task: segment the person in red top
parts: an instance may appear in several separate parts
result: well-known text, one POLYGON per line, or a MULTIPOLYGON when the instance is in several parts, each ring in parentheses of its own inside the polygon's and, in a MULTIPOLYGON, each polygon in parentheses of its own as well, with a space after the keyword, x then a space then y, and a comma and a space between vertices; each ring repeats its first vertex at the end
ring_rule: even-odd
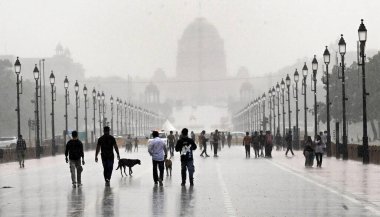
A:
POLYGON ((246 158, 250 158, 250 146, 252 139, 249 135, 249 132, 246 132, 246 135, 243 140, 243 146, 245 146, 245 148, 246 158))

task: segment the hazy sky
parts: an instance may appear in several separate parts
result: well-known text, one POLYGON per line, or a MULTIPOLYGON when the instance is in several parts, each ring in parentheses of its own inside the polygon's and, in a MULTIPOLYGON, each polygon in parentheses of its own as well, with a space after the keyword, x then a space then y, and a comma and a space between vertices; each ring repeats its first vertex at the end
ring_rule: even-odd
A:
POLYGON ((365 19, 365 23, 369 33, 367 47, 378 49, 380 44, 380 0, 320 0, 316 1, 300 0, 219 0, 202 1, 200 8, 199 1, 161 0, 146 1, 142 0, 17 0, 0 0, 0 54, 13 54, 22 57, 38 57, 51 56, 57 43, 69 48, 75 60, 81 62, 86 70, 86 76, 100 76, 117 75, 126 77, 128 73, 145 77, 150 76, 156 68, 161 67, 171 76, 175 71, 177 42, 186 26, 200 15, 216 26, 225 43, 228 72, 234 75, 240 66, 247 66, 253 76, 269 72, 273 72, 284 66, 294 63, 296 59, 315 54, 321 57, 325 46, 336 40, 343 32, 349 50, 356 50, 357 31, 361 18, 365 19))

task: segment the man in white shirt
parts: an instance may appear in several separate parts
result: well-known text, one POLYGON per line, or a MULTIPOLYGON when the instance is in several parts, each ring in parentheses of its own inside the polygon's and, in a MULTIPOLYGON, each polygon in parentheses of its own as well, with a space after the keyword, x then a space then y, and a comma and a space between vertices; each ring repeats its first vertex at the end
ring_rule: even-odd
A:
POLYGON ((153 175, 154 183, 157 184, 159 183, 160 186, 163 186, 162 180, 163 182, 164 164, 164 159, 166 158, 167 154, 166 144, 159 138, 159 134, 156 130, 152 132, 153 139, 149 142, 148 149, 149 154, 152 156, 153 168, 153 175), (157 166, 160 172, 160 176, 158 178, 157 168, 157 166))

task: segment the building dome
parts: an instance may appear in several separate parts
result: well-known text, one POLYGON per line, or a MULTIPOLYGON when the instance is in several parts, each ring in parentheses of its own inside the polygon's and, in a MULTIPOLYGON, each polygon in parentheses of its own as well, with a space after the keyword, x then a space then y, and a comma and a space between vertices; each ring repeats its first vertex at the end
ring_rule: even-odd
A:
POLYGON ((241 85, 240 90, 240 98, 242 102, 247 102, 252 98, 253 94, 253 87, 251 83, 249 82, 245 82, 241 85))

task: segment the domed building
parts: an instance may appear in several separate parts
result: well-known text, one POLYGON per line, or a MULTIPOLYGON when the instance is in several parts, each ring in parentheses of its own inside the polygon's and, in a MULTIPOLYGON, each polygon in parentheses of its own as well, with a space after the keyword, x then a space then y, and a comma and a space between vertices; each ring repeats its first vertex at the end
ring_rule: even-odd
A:
POLYGON ((181 38, 179 39, 178 44, 176 75, 176 80, 180 81, 182 98, 185 99, 185 104, 191 104, 196 103, 201 104, 208 103, 214 99, 222 97, 225 92, 219 82, 217 83, 212 81, 225 79, 227 74, 226 69, 226 60, 224 48, 224 41, 220 36, 216 28, 204 18, 198 18, 186 27, 181 38))

